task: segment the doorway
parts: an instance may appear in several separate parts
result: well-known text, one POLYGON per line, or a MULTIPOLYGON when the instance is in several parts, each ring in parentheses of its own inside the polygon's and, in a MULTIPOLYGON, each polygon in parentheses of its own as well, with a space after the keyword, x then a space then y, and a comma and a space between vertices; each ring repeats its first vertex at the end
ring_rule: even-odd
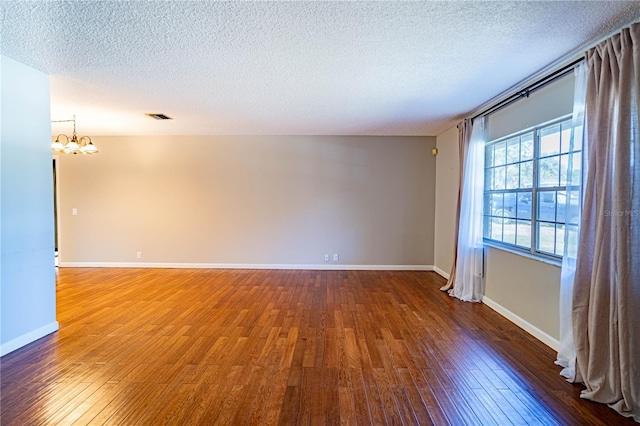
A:
POLYGON ((58 171, 57 156, 54 156, 52 161, 53 169, 53 199, 54 221, 54 258, 55 266, 58 267, 59 263, 59 237, 58 214, 58 171))

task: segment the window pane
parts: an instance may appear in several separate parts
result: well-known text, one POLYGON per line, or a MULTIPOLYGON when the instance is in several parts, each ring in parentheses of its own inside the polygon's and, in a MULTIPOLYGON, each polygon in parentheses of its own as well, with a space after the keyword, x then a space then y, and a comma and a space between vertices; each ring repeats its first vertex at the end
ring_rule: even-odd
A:
POLYGON ((579 191, 570 191, 569 194, 570 195, 569 200, 565 202, 564 208, 568 210, 565 217, 564 212, 563 215, 566 219, 562 221, 566 221, 567 223, 577 225, 579 220, 580 212, 580 195, 579 191))
POLYGON ((563 255, 564 247, 564 239, 565 229, 564 225, 560 224, 556 224, 556 234, 555 239, 556 241, 555 254, 561 256, 563 255))
POLYGON ((492 167, 494 164, 494 154, 493 156, 494 150, 494 145, 490 145, 485 147, 485 167, 492 167))
POLYGON ((520 158, 520 145, 519 138, 518 138, 507 141, 507 164, 511 164, 514 163, 519 162, 520 158))
POLYGON ((494 147, 494 165, 501 165, 505 164, 506 160, 506 142, 500 142, 502 143, 495 144, 494 147))
POLYGON ((522 136, 521 139, 521 161, 533 159, 533 136, 532 132, 522 136))
POLYGON ((491 213, 494 223, 504 223, 510 221, 510 219, 514 217, 515 211, 515 194, 511 193, 490 194, 490 203, 491 213))
POLYGON ((556 195, 556 222, 565 223, 565 211, 567 199, 566 198, 566 191, 558 191, 556 195))
POLYGON ((488 216, 487 219, 491 219, 487 221, 486 227, 487 233, 486 231, 485 237, 498 241, 502 241, 502 223, 498 221, 493 217, 488 216))
POLYGON ((569 124, 564 123, 562 127, 561 140, 561 151, 562 153, 566 153, 570 151, 570 144, 571 128, 570 124, 569 124))
POLYGON ((516 237, 516 242, 515 244, 522 247, 531 248, 531 221, 527 221, 517 220, 516 237))
POLYGON ((566 232, 568 233, 567 238, 569 242, 568 251, 568 256, 575 258, 577 254, 577 246, 578 230, 578 226, 568 225, 566 227, 566 232))
POLYGON ((583 131, 583 127, 582 125, 575 127, 574 138, 574 144, 573 149, 574 151, 583 149, 582 148, 583 131))
POLYGON ((556 191, 545 191, 538 193, 537 206, 537 219, 542 221, 556 222, 556 191))
POLYGON ((513 164, 506 166, 506 189, 517 189, 519 186, 519 174, 520 176, 519 169, 520 169, 519 164, 513 164))
POLYGON ((516 213, 515 217, 519 219, 531 219, 532 204, 531 200, 532 200, 532 192, 525 192, 523 193, 518 193, 518 200, 516 208, 516 213))
POLYGON ((488 170, 488 172, 490 175, 489 180, 490 178, 490 183, 488 187, 489 190, 495 190, 495 168, 491 168, 493 169, 488 170))
MULTIPOLYGON (((515 217, 516 209, 516 193, 504 193, 504 199, 502 215, 505 219, 511 218, 515 217)), ((507 220, 504 221, 507 222, 507 220)))
MULTIPOLYGON (((485 210, 485 214, 483 217, 483 237, 485 238, 489 238, 490 236, 492 219, 489 215, 488 217, 485 210)), ((485 194, 485 198, 484 202, 486 206, 487 204, 489 199, 488 195, 485 194)))
POLYGON ((559 179, 560 175, 559 170, 559 156, 556 156, 548 158, 540 159, 538 162, 538 181, 539 186, 544 187, 554 187, 559 185, 559 179))
POLYGON ((527 161, 520 164, 520 188, 533 188, 533 161, 527 161))
POLYGON ((574 185, 578 186, 581 182, 581 167, 582 165, 581 160, 582 156, 581 152, 577 152, 570 155, 572 160, 572 173, 567 183, 569 185, 574 185))
POLYGON ((549 156, 549 155, 558 154, 560 151, 560 125, 555 125, 542 129, 540 132, 540 157, 549 156))
POLYGON ((560 156, 560 185, 562 186, 566 186, 567 184, 567 175, 569 163, 569 154, 565 154, 560 156))
POLYGON ((506 243, 515 244, 516 240, 516 222, 512 220, 508 220, 510 221, 504 223, 503 226, 503 241, 506 243))
POLYGON ((492 222, 490 228, 490 234, 489 238, 494 239, 492 240, 502 241, 502 228, 503 224, 501 223, 492 222))
POLYGON ((541 223, 537 223, 537 245, 536 249, 539 251, 544 252, 551 254, 555 254, 555 224, 541 223))
POLYGON ((493 181, 491 189, 494 190, 498 190, 505 189, 506 166, 500 166, 502 167, 497 167, 493 169, 493 181))
POLYGON ((568 192, 570 196, 569 200, 567 200, 567 192, 564 191, 559 191, 557 195, 557 209, 556 222, 565 223, 565 222, 578 225, 580 202, 579 198, 580 196, 579 191, 572 191, 568 192))
POLYGON ((502 217, 503 196, 502 192, 498 194, 489 194, 489 201, 490 211, 490 215, 502 217))

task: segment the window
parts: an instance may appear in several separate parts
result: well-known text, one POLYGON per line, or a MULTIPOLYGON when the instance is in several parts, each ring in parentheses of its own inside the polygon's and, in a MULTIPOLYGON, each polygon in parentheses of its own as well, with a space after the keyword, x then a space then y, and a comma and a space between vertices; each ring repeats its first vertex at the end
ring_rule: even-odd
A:
POLYGON ((570 150, 571 119, 564 118, 560 120, 490 142, 485 149, 484 234, 486 240, 541 256, 557 258, 563 255, 566 226, 577 228, 577 220, 579 213, 579 191, 581 156, 581 142, 582 128, 576 129, 574 147, 570 150), (572 176, 567 175, 572 161, 572 176))

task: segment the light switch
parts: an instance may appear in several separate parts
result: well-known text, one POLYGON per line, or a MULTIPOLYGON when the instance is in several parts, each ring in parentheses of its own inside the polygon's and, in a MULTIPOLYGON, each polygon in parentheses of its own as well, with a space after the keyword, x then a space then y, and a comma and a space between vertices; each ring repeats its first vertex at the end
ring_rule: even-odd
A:
POLYGON ((78 208, 72 208, 72 215, 76 216, 78 214, 77 209, 78 208))

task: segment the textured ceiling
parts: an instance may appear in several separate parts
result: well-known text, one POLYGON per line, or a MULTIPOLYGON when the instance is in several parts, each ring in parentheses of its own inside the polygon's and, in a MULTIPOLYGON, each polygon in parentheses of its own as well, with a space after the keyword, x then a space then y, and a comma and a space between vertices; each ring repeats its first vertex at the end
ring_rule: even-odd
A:
POLYGON ((2 12, 2 54, 51 74, 52 119, 65 119, 76 113, 80 133, 93 135, 162 134, 435 135, 454 125, 460 117, 559 58, 640 18, 640 2, 613 1, 481 2, 238 2, 184 1, 0 1, 2 12), (165 113, 175 120, 163 122, 152 120, 143 113, 165 113))

